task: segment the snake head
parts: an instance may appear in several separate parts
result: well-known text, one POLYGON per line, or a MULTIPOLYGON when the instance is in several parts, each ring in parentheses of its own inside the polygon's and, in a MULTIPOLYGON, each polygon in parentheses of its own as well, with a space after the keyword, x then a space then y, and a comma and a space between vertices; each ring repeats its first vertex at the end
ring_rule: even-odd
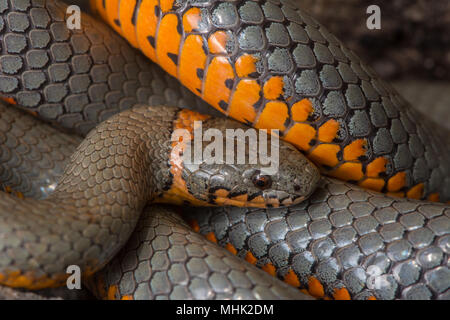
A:
POLYGON ((300 152, 291 145, 281 140, 276 136, 272 136, 234 121, 214 118, 210 118, 202 122, 202 139, 198 141, 194 130, 189 131, 195 133, 188 148, 186 148, 186 138, 181 152, 183 160, 173 161, 179 164, 179 177, 174 179, 178 186, 171 202, 177 197, 183 199, 183 203, 195 205, 227 205, 243 207, 279 207, 297 204, 310 196, 317 186, 320 178, 320 174, 317 168, 300 152))

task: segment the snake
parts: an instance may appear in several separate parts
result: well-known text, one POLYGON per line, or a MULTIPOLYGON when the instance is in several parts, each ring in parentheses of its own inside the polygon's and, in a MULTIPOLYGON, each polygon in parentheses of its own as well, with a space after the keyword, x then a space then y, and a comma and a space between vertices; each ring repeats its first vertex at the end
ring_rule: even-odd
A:
MULTIPOLYGON (((258 129, 278 129, 282 138, 299 149, 319 167, 323 176, 316 191, 306 201, 284 208, 208 208, 197 210, 186 209, 189 222, 193 230, 204 234, 209 241, 205 242, 178 225, 180 219, 158 205, 146 209, 143 219, 150 217, 148 211, 167 212, 142 225, 116 257, 119 247, 95 255, 113 258, 103 270, 92 275, 98 280, 97 290, 101 297, 131 299, 155 297, 182 298, 223 298, 264 283, 272 285, 274 280, 246 281, 224 262, 232 258, 221 251, 213 255, 205 246, 215 242, 246 261, 242 270, 252 264, 291 285, 317 298, 351 299, 448 299, 450 282, 448 263, 450 223, 448 205, 429 202, 450 200, 449 150, 445 140, 446 133, 416 114, 408 103, 322 25, 290 1, 176 1, 171 0, 113 1, 92 1, 93 8, 116 32, 109 30, 97 20, 83 14, 81 30, 69 30, 66 25, 66 7, 56 0, 0 2, 1 25, 0 91, 5 102, 17 106, 57 127, 85 136, 91 130, 108 130, 99 122, 122 119, 113 115, 124 110, 143 110, 132 108, 135 104, 188 106, 215 114, 220 113, 258 129), (131 47, 138 48, 159 67, 135 52, 131 47), (180 234, 187 235, 188 240, 180 240, 180 234), (173 251, 174 238, 180 241, 173 251), (171 269, 176 263, 179 273, 171 269)), ((40 275, 53 271, 56 256, 50 253, 50 243, 25 254, 23 241, 36 239, 32 232, 19 233, 11 226, 12 215, 6 215, 1 232, 9 232, 10 240, 1 242, 2 252, 9 252, 29 266, 40 265, 28 256, 42 249, 46 270, 34 269, 40 275)), ((3 147, 6 161, 14 165, 25 151, 18 149, 17 140, 9 138, 3 147)), ((10 279, 9 285, 33 288, 29 279, 18 271, 0 280, 10 279)), ((25 205, 27 200, 2 194, 2 202, 15 210, 23 205, 29 210, 39 205, 25 205)), ((53 236, 62 230, 43 228, 52 232, 46 237, 55 241, 54 250, 61 250, 53 236)), ((3 254, 1 263, 8 268, 13 262, 10 256, 3 254)), ((75 138, 62 138, 54 132, 48 135, 60 138, 54 147, 75 138)), ((38 191, 44 193, 56 187, 53 181, 38 191)), ((38 286, 52 285, 44 276, 38 286)), ((64 196, 57 185, 54 197, 64 196)), ((32 179, 12 177, 14 182, 32 179)))

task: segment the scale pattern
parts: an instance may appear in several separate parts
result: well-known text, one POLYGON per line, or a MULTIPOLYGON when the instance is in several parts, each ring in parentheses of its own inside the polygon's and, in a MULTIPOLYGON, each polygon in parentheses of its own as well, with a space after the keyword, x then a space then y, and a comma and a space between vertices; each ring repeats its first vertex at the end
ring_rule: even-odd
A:
POLYGON ((380 299, 450 299, 450 270, 448 265, 450 250, 450 209, 448 205, 428 203, 414 200, 391 198, 375 192, 364 190, 354 185, 324 177, 322 184, 310 199, 301 204, 281 209, 237 209, 226 207, 214 209, 202 208, 188 213, 186 217, 196 223, 192 223, 204 236, 214 234, 218 244, 225 247, 239 256, 270 272, 286 282, 302 288, 307 288, 309 293, 319 298, 329 297, 339 299, 367 299, 373 297, 380 299))
POLYGON ((54 0, 24 1, 14 1, 0 0, 0 94, 6 101, 27 109, 40 117, 83 135, 85 135, 98 124, 113 115, 130 108, 137 103, 153 105, 170 105, 184 107, 188 105, 197 105, 202 109, 207 108, 206 104, 185 89, 175 80, 135 51, 121 38, 103 24, 82 13, 82 30, 69 30, 66 24, 66 5, 54 0))
POLYGON ((115 30, 167 72, 181 81, 186 87, 217 109, 229 116, 258 128, 279 129, 285 140, 300 148, 329 175, 375 190, 397 196, 446 202, 450 200, 450 151, 434 131, 391 86, 380 79, 374 72, 319 23, 301 10, 291 0, 235 1, 207 0, 203 1, 149 0, 116 1, 95 0, 94 5, 96 10, 115 30))
MULTIPOLYGON (((398 173, 398 164, 409 164, 404 177, 407 185, 397 190, 404 194, 412 185, 411 181, 423 173, 423 196, 435 201, 439 190, 441 200, 448 200, 448 146, 441 146, 437 140, 438 135, 410 110, 408 105, 315 20, 291 6, 288 1, 187 1, 188 6, 179 6, 180 1, 109 1, 105 4, 118 5, 117 10, 98 11, 109 19, 112 13, 120 13, 121 29, 114 25, 119 33, 128 26, 134 32, 144 16, 153 19, 158 11, 156 23, 161 26, 162 18, 175 16, 181 33, 178 51, 158 40, 171 38, 161 34, 163 27, 152 38, 142 34, 154 51, 162 50, 170 58, 161 64, 167 69, 173 61, 179 80, 183 53, 194 53, 195 58, 202 57, 201 51, 188 50, 187 35, 200 36, 206 57, 204 71, 185 72, 185 77, 198 77, 192 84, 201 84, 199 95, 205 97, 208 79, 212 81, 208 97, 213 105, 226 108, 229 116, 239 117, 231 112, 233 101, 252 100, 256 117, 252 124, 260 126, 266 118, 268 127, 285 125, 284 137, 289 140, 289 133, 296 127, 315 132, 305 151, 314 159, 314 150, 336 146, 343 152, 336 152, 341 168, 345 163, 360 164, 368 178, 386 181, 381 191, 389 191, 389 174, 398 173), (382 141, 393 147, 380 153, 387 159, 386 172, 377 172, 378 165, 371 166, 382 141), (351 161, 344 156, 358 154, 358 144, 350 148, 353 141, 368 139, 363 145, 365 154, 351 161), (231 68, 231 78, 216 77, 222 69, 210 67, 213 61, 231 68), (296 92, 311 83, 318 85, 317 95, 296 92), (338 88, 326 86, 332 79, 333 69, 343 85, 338 88), (339 123, 338 135, 323 141, 336 127, 334 120, 339 123), (297 61, 308 57, 312 50, 312 66, 297 61), (240 83, 250 89, 237 99, 240 83), (275 43, 274 39, 285 34, 289 33, 285 43, 275 43), (224 26, 234 11, 236 24, 224 26), (251 46, 260 39, 264 45, 260 51, 251 46), (199 11, 201 19, 197 29, 188 30, 197 20, 199 11), (287 63, 294 66, 290 72, 280 71, 287 63), (297 56, 294 51, 298 47, 308 53, 297 56), (331 52, 333 62, 326 62, 327 50, 331 52), (122 14, 132 12, 135 18, 126 19, 122 14), (220 103, 224 93, 229 105, 220 103), (357 131, 368 133, 353 139, 357 131), (261 38, 250 36, 254 30, 261 38), (284 119, 284 105, 289 115, 284 119)), ((317 296, 322 296, 366 298, 373 296, 381 298, 448 298, 448 235, 450 231, 448 207, 425 203, 392 199, 345 185, 351 191, 338 194, 340 201, 360 202, 354 211, 339 206, 332 198, 341 182, 324 179, 324 197, 286 211, 298 221, 307 220, 303 227, 287 220, 280 210, 243 210, 250 216, 265 214, 269 221, 259 220, 260 225, 273 226, 278 218, 282 231, 260 229, 262 239, 276 232, 271 241, 283 238, 283 223, 291 228, 285 234, 304 230, 305 245, 280 241, 280 246, 260 246, 260 242, 247 242, 252 255, 245 253, 245 257, 271 273, 278 273, 287 282, 306 286, 317 296), (370 272, 365 267, 370 259, 386 273, 389 286, 381 291, 359 286, 370 272), (292 273, 287 272, 282 249, 292 245, 292 258, 304 252, 305 258, 292 273), (398 209, 397 204, 414 204, 415 209, 398 209), (361 193, 362 201, 352 198, 349 194, 356 190, 361 193), (364 250, 374 250, 381 255, 371 256, 364 250), (339 212, 347 221, 335 222, 339 212), (314 213, 313 205, 326 207, 314 213), (414 221, 403 223, 403 215, 414 221), (381 210, 387 217, 374 216, 381 210), (395 216, 390 224, 389 211, 395 216), (372 214, 364 213, 373 206, 372 214)), ((0 0, 0 92, 7 103, 19 103, 42 118, 84 134, 97 123, 137 102, 162 103, 207 107, 160 69, 148 63, 127 46, 123 40, 93 19, 83 15, 83 30, 69 31, 64 24, 65 7, 53 0, 0 0)), ((77 208, 64 210, 75 220, 67 225, 61 224, 53 203, 49 203, 51 217, 27 221, 39 226, 38 245, 32 255, 48 249, 47 259, 63 259, 33 276, 56 270, 67 257, 76 262, 85 244, 82 240, 68 250, 66 244, 54 245, 59 234, 72 234, 75 238, 85 236, 92 240, 93 246, 83 258, 102 257, 114 253, 100 249, 107 241, 105 233, 87 227, 88 217, 77 208)), ((8 232, 7 241, 0 249, 0 265, 27 263, 30 256, 23 250, 31 237, 29 230, 15 230, 15 221, 38 209, 27 200, 23 202, 1 193, 2 211, 7 213, 1 232, 8 232), (18 243, 19 247, 13 250, 7 246, 18 243)), ((217 233, 216 239, 230 250, 243 254, 239 237, 229 231, 230 236, 217 233)), ((235 225, 245 225, 242 210, 218 209, 235 225)), ((113 223, 105 217, 105 230, 129 232, 130 226, 113 223)), ((73 187, 83 194, 87 181, 73 187)), ((302 149, 302 138, 290 140, 302 149)), ((322 169, 329 172, 338 169, 325 164, 322 169)), ((247 117, 252 108, 242 108, 242 115, 247 117)), ((407 196, 417 196, 420 186, 407 196)), ((366 186, 359 180, 343 178, 366 186)), ((289 238, 295 242, 300 232, 289 238)), ((12 280, 25 280, 13 274, 12 280)), ((201 220, 202 230, 212 230, 204 225, 201 220)), ((35 268, 36 260, 29 263, 35 268)))
POLYGON ((131 234, 146 203, 161 193, 166 186, 171 184, 171 180, 168 161, 171 148, 170 139, 178 109, 168 107, 164 108, 153 107, 136 107, 131 110, 125 111, 107 120, 93 130, 80 145, 70 159, 56 189, 50 197, 39 201, 30 198, 20 199, 0 191, 0 283, 8 286, 32 289, 39 289, 64 284, 67 277, 66 268, 70 265, 78 265, 86 276, 100 269, 123 247, 131 234))
POLYGON ((70 157, 82 140, 78 136, 66 134, 48 125, 44 125, 35 117, 8 106, 0 101, 0 184, 9 191, 17 192, 26 197, 39 199, 45 198, 53 192, 61 175, 70 157))
POLYGON ((177 213, 179 209, 160 206, 149 206, 144 212, 132 237, 118 255, 100 272, 96 274, 94 279, 97 284, 101 284, 96 291, 99 297, 111 299, 173 299, 180 300, 193 299, 197 300, 224 299, 270 299, 311 299, 311 297, 286 284, 280 282, 263 271, 245 262, 194 232, 182 219, 177 213))

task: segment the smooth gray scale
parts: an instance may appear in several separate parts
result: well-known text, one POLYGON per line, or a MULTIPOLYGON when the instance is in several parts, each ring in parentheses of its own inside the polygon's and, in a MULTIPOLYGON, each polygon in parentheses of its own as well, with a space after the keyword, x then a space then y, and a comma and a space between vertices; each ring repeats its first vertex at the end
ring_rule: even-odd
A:
POLYGON ((22 81, 26 89, 30 90, 39 89, 46 82, 46 78, 45 74, 41 71, 27 71, 22 74, 22 81))
POLYGON ((27 15, 23 13, 18 13, 12 12, 7 15, 7 19, 9 27, 13 32, 23 32, 27 30, 29 28, 30 24, 27 15))
POLYGON ((340 266, 345 270, 351 268, 356 267, 359 265, 359 261, 361 257, 361 252, 356 245, 353 244, 346 247, 339 249, 336 253, 337 260, 340 262, 340 266))
POLYGON ((318 76, 316 72, 317 71, 311 70, 303 70, 300 75, 295 82, 295 87, 296 91, 299 95, 308 96, 315 96, 320 92, 321 88, 318 76))
POLYGON ((450 269, 447 267, 443 266, 427 272, 425 274, 425 278, 429 283, 429 285, 435 292, 440 293, 444 292, 446 290, 450 287, 450 269))
POLYGON ((58 42, 64 41, 68 40, 70 36, 70 32, 67 28, 65 22, 61 22, 57 23, 53 23, 50 28, 50 31, 53 39, 58 42))
POLYGON ((432 243, 435 237, 434 232, 427 228, 423 228, 423 229, 414 230, 408 233, 408 239, 412 244, 415 248, 419 248, 419 249, 427 247, 432 243))
POLYGON ((239 14, 242 21, 246 23, 258 24, 262 22, 263 22, 264 16, 261 8, 259 4, 255 2, 247 1, 243 3, 243 4, 239 9, 239 14))
POLYGON ((283 22, 284 18, 283 12, 281 10, 278 6, 268 1, 261 5, 266 19, 271 21, 282 22, 283 22))
POLYGON ((408 143, 411 154, 414 158, 418 158, 422 157, 423 154, 425 150, 424 151, 424 146, 418 135, 414 134, 411 134, 408 143))
POLYGON ((21 57, 20 56, 12 55, 5 55, 0 57, 0 67, 2 71, 3 72, 7 74, 14 74, 18 72, 22 67, 23 65, 23 61, 21 57))
POLYGON ((293 41, 295 42, 304 44, 308 44, 310 40, 304 28, 300 25, 296 23, 290 23, 287 28, 290 36, 293 41))
POLYGON ((315 204, 311 205, 308 209, 308 213, 312 220, 318 220, 322 219, 327 218, 328 214, 332 211, 330 207, 329 207, 327 203, 321 203, 319 204, 315 204))
POLYGON ((55 119, 59 116, 63 114, 64 111, 61 105, 55 104, 41 104, 38 109, 41 114, 42 112, 42 114, 50 119, 55 119))
POLYGON ((320 77, 324 88, 332 90, 335 89, 340 89, 342 86, 342 80, 334 67, 329 65, 324 65, 320 73, 320 77))
POLYGON ((334 60, 333 56, 327 47, 320 43, 315 43, 314 48, 314 53, 318 61, 324 64, 331 64, 335 61, 334 60))
POLYGON ((330 215, 330 220, 335 227, 341 227, 349 225, 351 225, 353 220, 353 215, 347 210, 341 210, 336 212, 335 212, 330 215))
POLYGON ((327 220, 323 219, 323 220, 314 221, 310 223, 309 229, 310 233, 314 236, 312 237, 317 239, 326 236, 331 233, 332 228, 331 223, 327 220))
POLYGON ((382 128, 378 130, 377 131, 375 138, 374 136, 373 145, 373 149, 374 153, 378 155, 387 154, 391 153, 393 149, 394 145, 392 140, 391 135, 387 129, 383 128, 382 128))
POLYGON ((25 91, 25 92, 22 91, 17 93, 17 101, 21 106, 34 108, 32 107, 37 107, 41 101, 41 97, 40 93, 36 92, 29 92, 25 91))
POLYGON ((0 76, 0 91, 7 93, 13 92, 18 86, 18 81, 16 78, 12 77, 4 76, 0 76))
POLYGON ((347 65, 348 60, 344 53, 342 51, 338 46, 333 44, 329 44, 328 48, 332 54, 333 56, 337 61, 342 62, 348 67, 348 63, 347 65))
POLYGON ((301 24, 305 23, 303 21, 296 10, 296 6, 288 5, 283 5, 281 8, 283 13, 287 20, 294 22, 298 24, 301 24))
POLYGON ((398 144, 403 143, 405 143, 407 139, 407 134, 403 127, 402 123, 397 119, 393 119, 391 122, 391 128, 390 130, 393 141, 398 144))
POLYGON ((371 131, 371 127, 369 118, 366 112, 364 111, 356 110, 353 115, 348 124, 349 129, 352 136, 359 137, 363 137, 368 135, 371 131))
POLYGON ((432 294, 429 289, 425 285, 421 284, 417 284, 409 287, 402 291, 402 297, 407 300, 428 300, 432 298, 432 294))
POLYGON ((352 226, 345 226, 345 227, 339 228, 333 232, 333 238, 336 243, 338 247, 343 247, 355 242, 357 238, 357 233, 352 226))
POLYGON ((388 124, 388 119, 380 103, 372 103, 370 107, 370 116, 372 124, 377 127, 386 127, 388 124))
POLYGON ((362 69, 360 64, 355 60, 355 56, 348 51, 344 51, 347 56, 351 61, 350 66, 357 76, 362 80, 367 81, 365 82, 370 81, 370 78, 363 69, 362 69))
POLYGON ((405 144, 400 144, 402 145, 398 145, 396 153, 394 157, 394 165, 397 170, 404 170, 408 168, 410 168, 413 163, 413 159, 409 150, 408 146, 405 144))
POLYGON ((248 26, 239 33, 238 40, 240 48, 244 50, 255 50, 255 51, 263 49, 265 45, 266 40, 262 29, 258 26, 248 26))
MULTIPOLYGON (((314 42, 318 42, 319 44, 316 45, 327 43, 326 42, 326 41, 318 29, 310 24, 309 24, 305 27, 305 31, 307 32, 309 38, 314 42)), ((319 50, 321 50, 320 48, 319 50)))
POLYGON ((363 109, 366 105, 366 101, 361 90, 358 86, 351 84, 349 84, 345 94, 346 96, 348 106, 353 109, 363 109))
POLYGON ((384 240, 389 243, 395 240, 398 240, 402 238, 405 232, 405 228, 401 225, 398 223, 394 223, 383 226, 379 231, 384 240))
POLYGON ((383 240, 382 240, 381 236, 377 233, 372 233, 364 235, 359 239, 358 244, 364 254, 368 255, 373 253, 383 248, 384 246, 383 240))
POLYGON ((422 158, 420 158, 415 161, 413 169, 413 177, 415 182, 417 183, 425 181, 429 179, 430 177, 430 173, 427 167, 426 161, 422 158))
POLYGON ((265 29, 267 39, 268 39, 269 44, 277 46, 287 47, 290 43, 290 40, 289 35, 286 29, 282 24, 278 23, 272 23, 269 27, 265 29))
POLYGON ((7 54, 8 53, 12 54, 17 53, 21 53, 26 47, 27 43, 26 39, 23 35, 15 34, 7 34, 4 38, 4 43, 7 54))
POLYGON ((330 238, 326 237, 322 237, 313 241, 310 245, 310 249, 312 253, 317 260, 322 261, 328 259, 332 254, 336 246, 330 238))
POLYGON ((277 48, 269 55, 268 60, 268 64, 269 70, 275 73, 286 73, 290 72, 293 68, 294 65, 290 54, 288 50, 284 49, 277 48))
POLYGON ((294 60, 299 68, 311 68, 315 66, 316 66, 316 59, 313 52, 312 51, 308 46, 304 45, 297 45, 294 50, 293 52, 293 56, 294 60))
POLYGON ((218 27, 223 27, 221 28, 230 27, 236 25, 238 21, 238 16, 236 8, 233 3, 224 2, 226 3, 221 3, 214 9, 213 10, 211 18, 212 22, 218 27))
POLYGON ((379 225, 377 221, 374 217, 370 216, 364 216, 366 217, 361 217, 356 219, 353 223, 353 225, 355 229, 361 235, 371 233, 376 231, 376 229, 379 225))

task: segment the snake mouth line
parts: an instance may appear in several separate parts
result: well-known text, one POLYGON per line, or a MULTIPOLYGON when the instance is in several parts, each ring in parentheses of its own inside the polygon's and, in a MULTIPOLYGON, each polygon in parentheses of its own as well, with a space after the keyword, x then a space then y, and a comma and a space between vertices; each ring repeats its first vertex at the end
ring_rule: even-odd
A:
POLYGON ((235 199, 224 197, 215 197, 213 201, 216 205, 231 206, 241 207, 264 208, 276 208, 284 206, 289 206, 297 204, 303 202, 306 198, 305 196, 289 197, 284 199, 272 198, 268 198, 264 199, 261 195, 252 200, 243 200, 248 199, 247 195, 243 195, 245 196, 240 196, 240 199, 236 198, 235 199))

